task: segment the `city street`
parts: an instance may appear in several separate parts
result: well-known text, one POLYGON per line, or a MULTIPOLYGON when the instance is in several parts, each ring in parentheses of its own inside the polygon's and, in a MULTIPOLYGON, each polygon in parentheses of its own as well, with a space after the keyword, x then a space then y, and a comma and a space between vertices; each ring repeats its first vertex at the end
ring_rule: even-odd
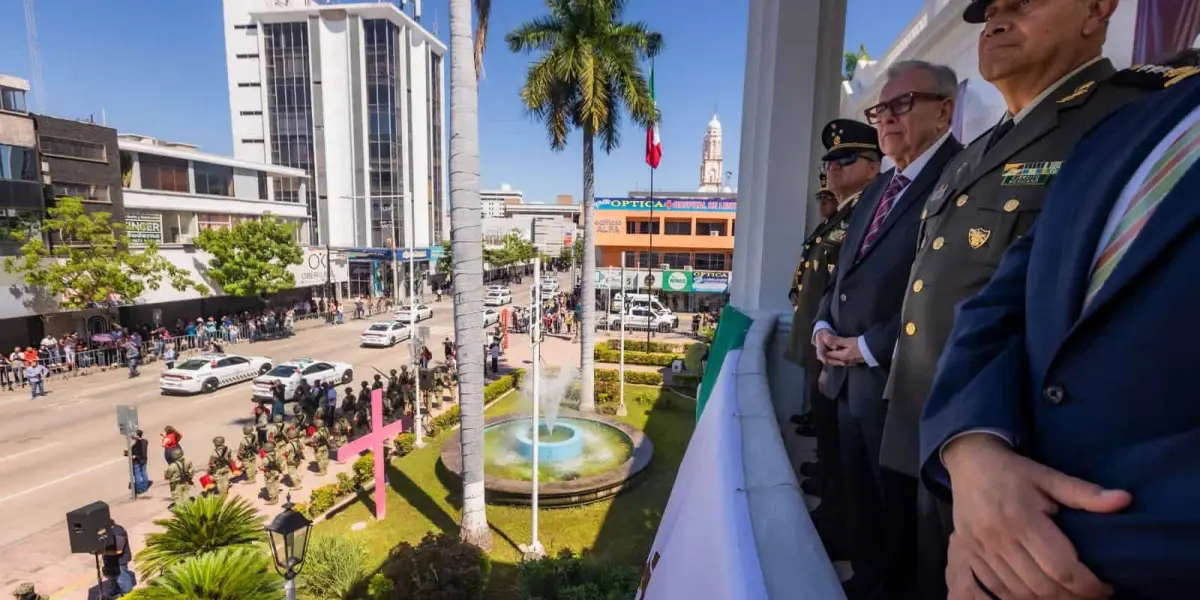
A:
MULTIPOLYGON (((164 369, 162 361, 144 366, 140 378, 129 379, 124 368, 77 378, 52 377, 46 384, 48 395, 31 401, 26 390, 0 394, 0 502, 4 524, 0 531, 0 588, 37 575, 27 572, 29 553, 90 564, 90 557, 69 555, 64 513, 99 499, 109 503, 127 530, 161 516, 170 499, 163 477, 164 462, 157 435, 170 423, 183 433, 182 446, 198 472, 205 470, 214 436, 224 436, 230 448, 236 448, 243 425, 251 424, 250 382, 235 384, 208 395, 166 397, 159 392, 158 376, 164 369), (136 502, 129 501, 127 460, 122 455, 126 444, 117 427, 116 406, 124 404, 138 407, 140 425, 150 443, 148 472, 154 483, 147 495, 136 502)), ((372 321, 387 319, 386 315, 361 320, 349 319, 342 325, 327 325, 322 321, 300 321, 295 337, 279 340, 226 346, 226 353, 270 357, 276 362, 299 358, 344 361, 354 365, 354 388, 362 380, 371 380, 377 369, 385 373, 407 361, 410 345, 405 341, 390 349, 359 347, 359 335, 372 321)), ((429 327, 428 345, 438 363, 442 358, 442 340, 453 335, 451 296, 444 296, 441 303, 432 303, 434 317, 417 324, 429 327)), ((532 279, 526 276, 522 284, 513 284, 514 306, 527 306, 532 279)), ((565 275, 559 279, 564 288, 569 282, 565 275)))

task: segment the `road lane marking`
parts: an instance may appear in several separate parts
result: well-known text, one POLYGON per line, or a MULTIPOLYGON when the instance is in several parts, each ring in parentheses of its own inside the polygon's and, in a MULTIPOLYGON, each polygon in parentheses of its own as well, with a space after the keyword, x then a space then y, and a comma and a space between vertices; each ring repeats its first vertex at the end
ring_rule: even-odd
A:
POLYGON ((0 462, 2 462, 39 451, 61 445, 61 442, 52 442, 52 443, 13 454, 8 456, 0 457, 0 462))
POLYGON ((4 497, 0 497, 0 504, 10 500, 16 499, 41 490, 64 482, 78 476, 93 472, 98 470, 120 462, 126 462, 129 460, 124 457, 119 457, 53 480, 4 497))

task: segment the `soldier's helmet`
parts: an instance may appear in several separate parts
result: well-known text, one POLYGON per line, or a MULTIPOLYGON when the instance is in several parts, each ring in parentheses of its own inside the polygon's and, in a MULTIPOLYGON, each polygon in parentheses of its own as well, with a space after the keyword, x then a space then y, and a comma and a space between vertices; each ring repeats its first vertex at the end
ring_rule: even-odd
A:
POLYGON ((172 446, 168 451, 167 456, 169 460, 173 462, 178 460, 183 457, 183 453, 182 449, 177 446, 172 446))
POLYGON ((324 426, 324 419, 320 418, 316 418, 314 421, 314 425, 319 428, 324 426))
POLYGON ((250 426, 244 426, 242 429, 244 435, 250 435, 254 433, 254 428, 250 426))
POLYGON ((282 414, 277 414, 273 416, 273 422, 277 424, 282 424, 284 420, 284 418, 282 414))
POLYGON ((275 452, 275 444, 272 442, 266 442, 263 446, 263 450, 268 453, 275 452))
POLYGON ((217 436, 213 438, 213 445, 216 447, 220 447, 225 445, 225 438, 222 436, 217 436))

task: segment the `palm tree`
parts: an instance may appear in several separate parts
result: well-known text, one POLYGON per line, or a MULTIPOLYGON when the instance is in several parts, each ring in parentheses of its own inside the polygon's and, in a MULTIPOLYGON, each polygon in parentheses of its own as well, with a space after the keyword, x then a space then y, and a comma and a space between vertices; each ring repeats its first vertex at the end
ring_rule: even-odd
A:
POLYGON ((484 489, 483 439, 484 411, 483 389, 484 385, 483 324, 483 251, 479 186, 478 109, 478 85, 490 0, 474 0, 481 11, 479 38, 471 39, 472 0, 450 0, 450 100, 449 179, 451 207, 452 271, 454 286, 454 327, 459 374, 458 379, 461 416, 461 452, 463 460, 463 510, 460 534, 464 540, 486 550, 491 548, 491 533, 487 522, 484 489))
POLYGON ((136 561, 142 579, 148 579, 171 568, 193 556, 201 555, 225 548, 253 548, 265 539, 260 516, 248 501, 239 497, 211 496, 197 498, 195 501, 176 505, 174 515, 168 519, 159 519, 154 522, 162 531, 150 534, 146 537, 144 549, 137 554, 136 561))
POLYGON ((551 147, 555 150, 564 150, 570 130, 580 128, 583 134, 583 243, 581 294, 581 369, 582 373, 580 411, 594 411, 595 264, 594 223, 594 143, 597 136, 607 154, 618 147, 623 108, 636 124, 646 127, 659 120, 645 75, 639 63, 656 55, 662 47, 662 36, 641 22, 626 23, 620 19, 628 0, 548 0, 550 14, 522 24, 505 37, 511 52, 541 53, 530 67, 520 96, 530 114, 545 125, 551 147))
POLYGON ((284 596, 279 577, 270 566, 266 555, 261 548, 244 548, 225 548, 187 559, 173 566, 162 575, 151 580, 146 588, 137 589, 124 597, 128 600, 281 600, 284 596))

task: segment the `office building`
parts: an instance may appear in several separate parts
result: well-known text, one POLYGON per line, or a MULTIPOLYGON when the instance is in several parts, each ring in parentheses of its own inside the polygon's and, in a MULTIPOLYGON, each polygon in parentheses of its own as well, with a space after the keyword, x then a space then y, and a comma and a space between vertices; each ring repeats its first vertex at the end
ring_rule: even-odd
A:
POLYGON ((423 249, 424 257, 449 234, 444 81, 446 46, 393 3, 315 3, 298 0, 223 0, 227 68, 235 159, 303 169, 309 177, 305 193, 272 176, 267 183, 272 198, 295 197, 308 209, 311 242, 361 250, 413 247, 423 249))

